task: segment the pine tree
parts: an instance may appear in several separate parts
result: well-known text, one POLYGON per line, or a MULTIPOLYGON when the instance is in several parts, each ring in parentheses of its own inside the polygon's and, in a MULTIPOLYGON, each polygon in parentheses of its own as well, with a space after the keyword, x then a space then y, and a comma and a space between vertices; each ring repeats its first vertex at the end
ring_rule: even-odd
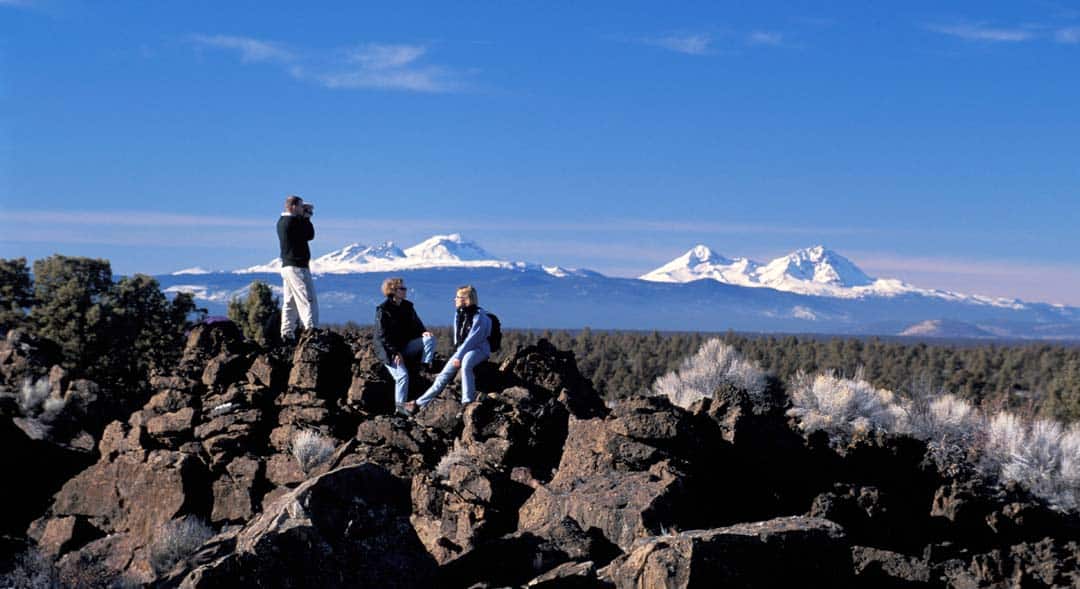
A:
POLYGON ((112 282, 111 268, 108 260, 54 255, 34 262, 34 304, 29 315, 39 334, 60 344, 64 359, 64 368, 83 374, 103 355, 109 316, 108 300, 112 282))
POLYGON ((246 299, 242 300, 238 297, 233 298, 228 305, 228 317, 239 326, 246 337, 264 346, 271 344, 275 339, 278 333, 280 325, 280 302, 273 295, 270 286, 264 282, 255 279, 250 285, 246 299))
POLYGON ((25 257, 14 259, 0 259, 0 332, 5 332, 13 328, 21 326, 26 323, 26 311, 32 305, 33 299, 32 287, 29 270, 25 257))

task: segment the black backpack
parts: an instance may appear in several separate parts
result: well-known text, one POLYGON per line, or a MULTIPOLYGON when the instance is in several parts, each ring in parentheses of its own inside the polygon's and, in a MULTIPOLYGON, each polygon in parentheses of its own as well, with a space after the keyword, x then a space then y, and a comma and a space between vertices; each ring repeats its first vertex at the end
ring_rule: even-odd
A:
POLYGON ((491 329, 488 338, 490 349, 492 353, 498 352, 500 350, 502 337, 501 328, 501 323, 496 315, 485 310, 491 324, 491 329))

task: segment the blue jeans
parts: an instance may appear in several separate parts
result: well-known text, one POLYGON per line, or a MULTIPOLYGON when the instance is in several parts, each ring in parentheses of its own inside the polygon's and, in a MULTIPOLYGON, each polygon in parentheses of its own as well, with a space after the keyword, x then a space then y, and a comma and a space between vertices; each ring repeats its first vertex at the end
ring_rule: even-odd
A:
MULTIPOLYGON (((435 336, 428 336, 411 340, 402 351, 403 359, 422 357, 422 362, 429 363, 433 361, 437 343, 435 336)), ((409 373, 404 361, 399 367, 392 364, 384 364, 395 381, 395 403, 401 404, 406 402, 409 388, 409 373)))
MULTIPOLYGON (((462 403, 467 404, 475 400, 476 394, 474 368, 487 359, 489 355, 477 350, 473 350, 464 354, 461 360, 462 376, 462 403)), ((451 381, 458 370, 450 360, 437 377, 432 385, 416 402, 421 407, 434 400, 437 395, 442 392, 451 381)))

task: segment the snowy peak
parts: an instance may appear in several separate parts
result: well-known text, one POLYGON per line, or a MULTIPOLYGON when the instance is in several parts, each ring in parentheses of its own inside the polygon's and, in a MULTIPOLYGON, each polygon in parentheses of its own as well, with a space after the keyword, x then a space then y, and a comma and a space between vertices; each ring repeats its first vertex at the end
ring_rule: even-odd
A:
POLYGON ((712 264, 727 265, 732 263, 732 261, 716 253, 708 247, 699 243, 675 261, 685 261, 686 265, 689 266, 704 264, 712 264))
POLYGON ((753 281, 752 274, 759 264, 743 258, 729 259, 716 253, 707 246, 698 244, 674 260, 640 277, 643 280, 658 282, 686 282, 703 279, 711 279, 732 284, 747 285, 753 281))
POLYGON ((871 285, 875 281, 848 259, 820 245, 809 248, 800 249, 772 261, 759 271, 760 283, 770 286, 792 281, 805 282, 828 286, 848 288, 871 285))
POLYGON ((315 263, 322 266, 345 265, 351 265, 362 264, 377 260, 390 260, 404 258, 406 254, 392 243, 388 241, 376 246, 367 246, 357 243, 351 244, 337 251, 326 254, 316 259, 315 263))
POLYGON ((404 253, 407 257, 420 260, 439 261, 472 261, 495 260, 492 256, 474 242, 465 239, 457 233, 446 235, 436 235, 416 245, 406 249, 404 253))
MULTIPOLYGON (((457 233, 446 235, 436 235, 403 251, 392 242, 387 242, 374 246, 352 243, 343 248, 311 260, 310 267, 313 274, 339 274, 373 272, 386 272, 428 268, 459 267, 474 267, 525 268, 528 264, 503 261, 494 257, 474 242, 466 239, 457 233)), ((238 273, 275 273, 280 271, 281 264, 280 259, 274 259, 264 264, 234 271, 238 273)))

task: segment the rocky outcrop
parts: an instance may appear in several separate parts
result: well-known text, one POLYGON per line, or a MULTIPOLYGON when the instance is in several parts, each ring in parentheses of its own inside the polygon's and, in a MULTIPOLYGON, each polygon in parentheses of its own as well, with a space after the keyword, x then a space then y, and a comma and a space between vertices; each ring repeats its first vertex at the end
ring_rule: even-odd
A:
POLYGON ((600 572, 600 576, 621 588, 689 588, 702 587, 851 587, 852 573, 850 552, 841 528, 828 520, 794 517, 737 525, 719 529, 688 532, 640 539, 623 555, 600 572))
POLYGON ((185 576, 179 586, 187 588, 231 587, 248 586, 345 588, 382 587, 398 588, 431 587, 436 568, 434 560, 425 550, 408 521, 410 509, 407 490, 396 477, 375 465, 353 465, 337 469, 306 482, 274 502, 236 534, 234 551, 196 568, 185 576))
MULTIPOLYGON (((6 472, 26 473, 14 488, 20 508, 0 515, 8 551, 29 537, 68 586, 106 586, 117 582, 156 587, 690 587, 695 586, 1054 587, 1078 585, 1080 517, 1054 510, 1018 487, 1000 487, 957 465, 939 465, 921 441, 869 433, 841 446, 820 435, 804 436, 787 421, 788 398, 780 382, 770 381, 761 393, 725 387, 685 410, 660 397, 629 397, 608 408, 578 371, 573 356, 544 342, 513 351, 498 365, 488 361, 478 372, 478 401, 462 407, 456 385, 412 418, 393 414, 391 380, 371 348, 370 336, 311 330, 295 346, 259 350, 226 321, 194 328, 176 370, 153 377, 146 403, 94 434, 74 428, 61 444, 58 424, 20 416, 14 396, 0 394, 0 440, 6 442, 6 472), (179 537, 180 522, 204 526, 195 536, 179 537)), ((29 348, 0 347, 0 370, 36 370, 50 395, 90 420, 104 388, 46 365, 48 357, 29 348)), ((427 385, 430 374, 416 373, 412 395, 427 385)))

